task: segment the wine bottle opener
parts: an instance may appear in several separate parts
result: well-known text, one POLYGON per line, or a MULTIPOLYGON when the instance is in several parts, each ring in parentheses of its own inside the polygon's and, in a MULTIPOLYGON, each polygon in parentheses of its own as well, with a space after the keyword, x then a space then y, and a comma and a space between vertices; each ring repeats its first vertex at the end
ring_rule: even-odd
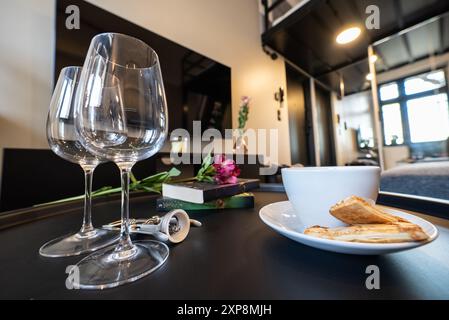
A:
MULTIPOLYGON (((188 214, 183 209, 177 209, 169 212, 163 216, 154 216, 148 219, 130 219, 130 232, 133 233, 152 235, 161 241, 175 243, 180 243, 186 238, 190 230, 190 225, 197 227, 202 226, 201 222, 189 218, 188 214)), ((112 230, 119 230, 121 225, 121 221, 115 221, 102 227, 105 229, 112 230)))

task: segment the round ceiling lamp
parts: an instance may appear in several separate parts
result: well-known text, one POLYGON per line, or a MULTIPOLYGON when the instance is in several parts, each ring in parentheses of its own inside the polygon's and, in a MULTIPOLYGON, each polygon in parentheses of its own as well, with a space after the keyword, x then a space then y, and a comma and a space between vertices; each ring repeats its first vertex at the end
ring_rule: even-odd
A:
POLYGON ((338 35, 336 38, 336 42, 339 44, 347 44, 354 41, 355 40, 359 37, 362 31, 361 30, 359 27, 351 27, 344 30, 340 33, 338 35))

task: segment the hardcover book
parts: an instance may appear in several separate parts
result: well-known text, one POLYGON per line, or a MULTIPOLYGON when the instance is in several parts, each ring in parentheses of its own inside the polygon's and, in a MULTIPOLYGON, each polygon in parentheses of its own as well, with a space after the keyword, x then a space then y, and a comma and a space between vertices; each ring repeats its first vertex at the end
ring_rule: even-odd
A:
POLYGON ((259 187, 259 179, 239 179, 237 183, 233 184, 225 184, 221 185, 205 182, 199 182, 194 180, 185 182, 171 183, 164 183, 162 186, 162 196, 189 202, 200 204, 217 199, 228 197, 243 193, 255 189, 259 187))
POLYGON ((254 208, 254 195, 251 193, 245 193, 237 195, 231 197, 221 198, 207 202, 203 204, 199 204, 165 197, 157 198, 157 211, 162 212, 167 212, 176 209, 182 209, 188 212, 205 210, 226 209, 249 208, 254 208))

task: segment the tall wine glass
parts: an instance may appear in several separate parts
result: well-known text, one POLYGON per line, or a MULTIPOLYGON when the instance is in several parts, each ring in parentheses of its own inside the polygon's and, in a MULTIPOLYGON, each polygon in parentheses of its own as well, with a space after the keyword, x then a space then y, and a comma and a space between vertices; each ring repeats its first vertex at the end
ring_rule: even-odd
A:
POLYGON ((136 162, 150 157, 161 149, 167 134, 167 111, 165 95, 158 57, 155 51, 142 41, 125 35, 113 33, 104 33, 93 37, 84 65, 81 80, 82 85, 77 94, 77 114, 76 125, 83 144, 94 155, 107 159, 116 163, 121 173, 122 189, 122 214, 121 237, 117 246, 109 247, 94 253, 78 263, 80 288, 91 289, 100 289, 113 287, 139 279, 154 271, 166 261, 169 251, 165 244, 155 241, 132 242, 129 233, 129 180, 130 170, 136 162))
POLYGON ((56 257, 73 256, 88 252, 91 252, 109 245, 118 240, 118 233, 99 229, 95 229, 92 224, 91 213, 91 201, 92 181, 94 169, 100 162, 99 158, 93 155, 86 150, 79 141, 75 129, 74 116, 75 112, 74 97, 78 86, 82 68, 80 67, 67 67, 62 69, 52 97, 47 120, 47 138, 50 146, 54 153, 66 160, 80 165, 84 171, 85 175, 85 192, 84 215, 83 223, 80 232, 55 239, 43 245, 39 251, 42 256, 51 257, 56 257))

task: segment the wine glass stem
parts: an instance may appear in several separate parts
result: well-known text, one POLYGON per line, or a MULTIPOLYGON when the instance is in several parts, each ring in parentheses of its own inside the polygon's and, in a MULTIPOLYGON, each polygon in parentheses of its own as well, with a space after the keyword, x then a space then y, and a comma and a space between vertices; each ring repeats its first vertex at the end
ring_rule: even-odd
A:
POLYGON ((84 213, 83 224, 80 232, 82 235, 86 235, 94 230, 92 223, 91 209, 92 205, 92 189, 93 173, 95 169, 95 166, 82 166, 85 176, 85 190, 84 213))
POLYGON ((118 165, 120 169, 121 175, 122 196, 121 199, 121 212, 122 216, 121 227, 121 233, 119 242, 115 249, 115 253, 114 257, 117 259, 127 259, 135 253, 135 248, 132 242, 130 237, 129 222, 129 182, 131 169, 132 165, 118 165))

